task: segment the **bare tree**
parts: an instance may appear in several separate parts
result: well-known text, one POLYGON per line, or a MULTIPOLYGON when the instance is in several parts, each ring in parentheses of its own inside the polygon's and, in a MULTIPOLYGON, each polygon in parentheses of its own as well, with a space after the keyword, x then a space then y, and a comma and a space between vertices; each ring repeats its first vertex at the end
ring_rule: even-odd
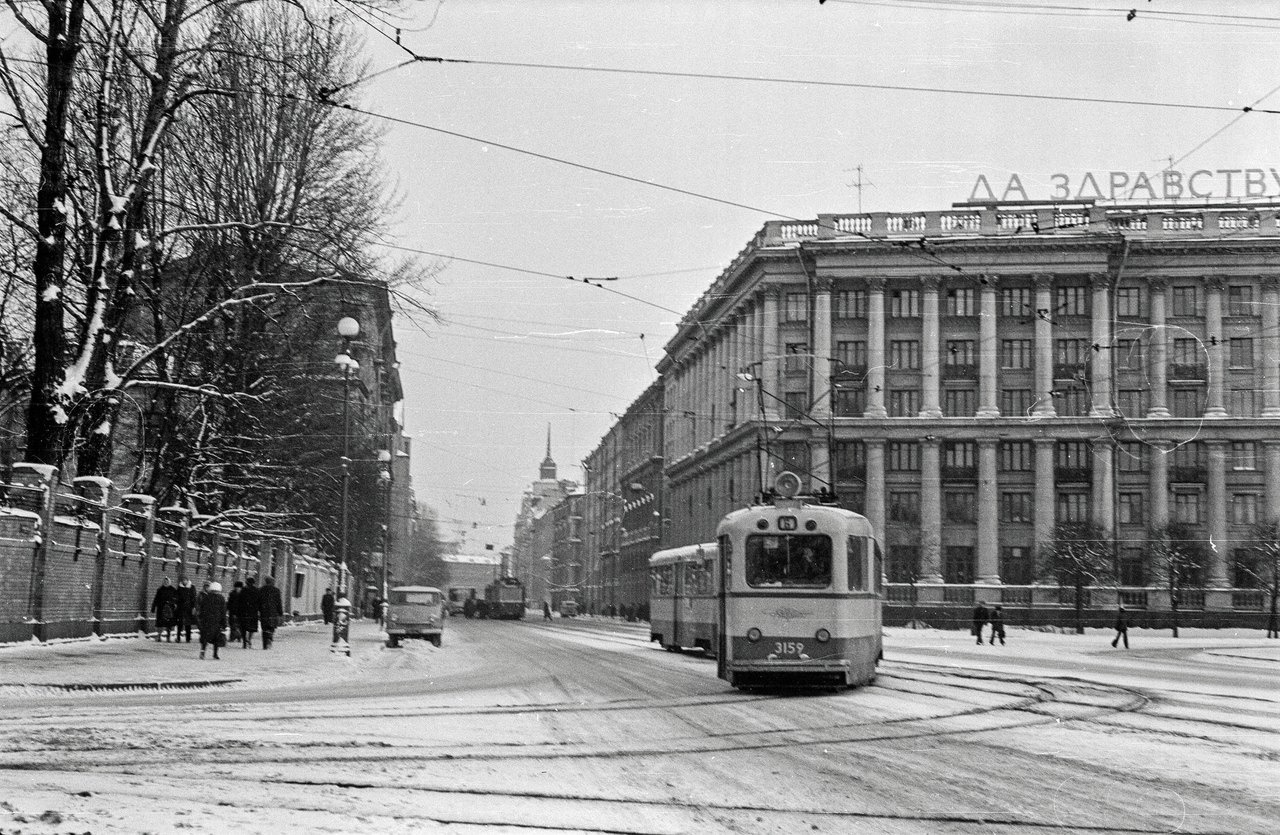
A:
POLYGON ((1249 579, 1266 593, 1269 598, 1267 628, 1267 638, 1280 638, 1280 621, 1277 610, 1277 600, 1280 596, 1280 518, 1258 523, 1252 529, 1253 541, 1249 550, 1252 559, 1238 566, 1249 579))
POLYGON ((1084 632, 1083 606, 1084 591, 1087 587, 1108 584, 1114 576, 1114 551, 1112 540, 1100 526, 1085 522, 1065 522, 1055 528, 1053 541, 1040 549, 1038 556, 1038 572, 1042 579, 1052 579, 1062 586, 1071 586, 1074 590, 1075 627, 1078 635, 1084 632))
POLYGON ((1147 549, 1147 560, 1158 578, 1167 586, 1170 599, 1170 625, 1173 637, 1179 637, 1180 615, 1184 591, 1203 588, 1203 574, 1207 561, 1207 550, 1205 541, 1198 537, 1192 528, 1182 523, 1171 523, 1150 532, 1147 549))

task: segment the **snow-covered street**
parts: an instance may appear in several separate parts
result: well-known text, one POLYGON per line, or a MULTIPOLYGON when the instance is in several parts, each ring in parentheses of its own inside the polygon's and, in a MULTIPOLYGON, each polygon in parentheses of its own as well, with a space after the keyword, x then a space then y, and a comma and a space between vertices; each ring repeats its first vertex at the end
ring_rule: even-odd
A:
POLYGON ((450 619, 441 650, 417 641, 399 650, 384 649, 373 626, 357 623, 351 658, 329 656, 327 634, 316 624, 283 630, 271 652, 227 648, 220 662, 198 660, 196 646, 127 640, 0 648, 1 739, 0 832, 550 832, 688 833, 705 832, 1272 832, 1280 813, 1280 700, 1276 695, 1278 643, 1224 632, 1193 632, 1179 639, 1134 630, 1132 650, 1112 650, 1102 631, 1081 636, 1010 630, 1008 647, 973 646, 965 633, 889 629, 880 677, 872 687, 832 695, 743 694, 716 679, 713 662, 697 654, 669 654, 647 643, 647 626, 598 620, 498 622, 450 619))

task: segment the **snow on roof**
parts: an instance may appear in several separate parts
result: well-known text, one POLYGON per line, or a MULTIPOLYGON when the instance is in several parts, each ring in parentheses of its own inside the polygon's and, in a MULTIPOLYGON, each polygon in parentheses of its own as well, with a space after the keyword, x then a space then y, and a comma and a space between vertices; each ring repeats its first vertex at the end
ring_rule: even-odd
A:
POLYGON ((496 552, 481 554, 449 554, 441 556, 442 561, 456 563, 477 564, 496 565, 501 563, 501 555, 496 552))

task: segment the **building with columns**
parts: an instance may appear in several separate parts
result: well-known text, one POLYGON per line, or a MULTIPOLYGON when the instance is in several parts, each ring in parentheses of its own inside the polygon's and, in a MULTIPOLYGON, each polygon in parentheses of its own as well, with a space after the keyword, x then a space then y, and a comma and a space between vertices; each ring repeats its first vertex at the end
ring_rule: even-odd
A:
MULTIPOLYGON (((1254 525, 1280 517, 1280 242, 1275 206, 1112 205, 1074 203, 963 206, 941 211, 823 215, 812 221, 767 223, 683 318, 659 365, 664 380, 665 547, 709 541, 722 514, 747 503, 781 471, 790 469, 870 518, 888 548, 890 580, 930 586, 1028 586, 1036 580, 1034 554, 1061 522, 1088 522, 1114 541, 1121 587, 1157 587, 1162 579, 1147 553, 1148 533, 1175 523, 1209 546, 1202 578, 1205 609, 1250 605, 1253 597, 1231 591, 1245 585, 1254 525)), ((1032 597, 1009 590, 1006 601, 1032 597)))

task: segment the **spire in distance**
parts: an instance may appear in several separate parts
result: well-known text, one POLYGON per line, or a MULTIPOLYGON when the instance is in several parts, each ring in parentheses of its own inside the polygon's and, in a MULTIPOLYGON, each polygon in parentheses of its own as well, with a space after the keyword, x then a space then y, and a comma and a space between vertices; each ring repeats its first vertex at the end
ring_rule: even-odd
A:
POLYGON ((546 456, 540 466, 540 479, 545 480, 556 480, 557 476, 557 470, 556 465, 551 455, 551 430, 549 422, 547 428, 546 456))

